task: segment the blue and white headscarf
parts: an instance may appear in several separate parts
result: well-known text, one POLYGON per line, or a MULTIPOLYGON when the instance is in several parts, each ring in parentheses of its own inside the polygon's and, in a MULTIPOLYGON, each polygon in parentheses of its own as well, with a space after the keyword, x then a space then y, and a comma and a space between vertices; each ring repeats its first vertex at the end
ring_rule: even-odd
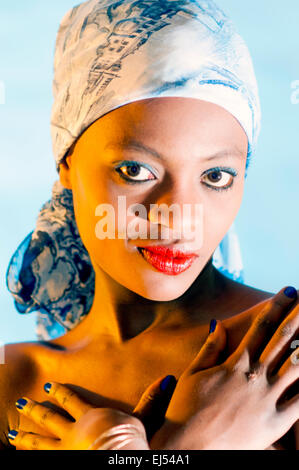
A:
MULTIPOLYGON (((71 147, 88 127, 105 114, 128 103, 155 97, 183 97, 196 98, 217 104, 232 114, 244 129, 248 138, 248 155, 246 167, 246 176, 251 156, 254 152, 260 128, 261 115, 257 84, 249 51, 230 19, 210 0, 90 0, 73 7, 63 18, 57 34, 54 62, 53 103, 51 119, 51 129, 53 148, 57 170, 71 147)), ((43 205, 38 216, 35 230, 25 238, 12 257, 7 272, 7 286, 14 298, 15 307, 21 313, 37 312, 37 335, 40 340, 58 337, 74 327, 87 315, 93 303, 95 274, 87 251, 78 232, 73 209, 72 191, 64 188, 58 180, 53 185, 52 198, 43 205)), ((243 268, 238 238, 233 224, 213 255, 213 264, 226 275, 243 283, 243 268)))

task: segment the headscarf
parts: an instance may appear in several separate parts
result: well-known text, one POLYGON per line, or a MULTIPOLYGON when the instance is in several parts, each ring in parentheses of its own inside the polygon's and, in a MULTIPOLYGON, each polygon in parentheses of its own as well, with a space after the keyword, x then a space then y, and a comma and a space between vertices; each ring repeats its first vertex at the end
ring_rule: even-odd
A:
MULTIPOLYGON (((246 176, 251 157, 254 152, 260 128, 261 113, 257 85, 252 62, 248 48, 230 20, 212 0, 118 0, 90 0, 76 6, 66 13, 61 22, 57 35, 54 61, 53 102, 51 121, 51 130, 53 149, 57 170, 71 147, 88 127, 105 114, 128 103, 155 97, 184 97, 195 98, 217 104, 232 114, 243 128, 248 138, 248 153, 246 167, 246 176)), ((87 251, 80 237, 75 220, 71 190, 64 188, 58 179, 53 186, 51 199, 43 205, 37 219, 36 228, 25 238, 12 257, 7 272, 7 286, 14 298, 15 306, 20 313, 37 312, 37 335, 39 339, 48 339, 60 336, 78 324, 88 313, 93 302, 95 274, 87 251)), ((221 272, 243 283, 243 269, 239 241, 233 224, 213 255, 213 263, 221 272)))

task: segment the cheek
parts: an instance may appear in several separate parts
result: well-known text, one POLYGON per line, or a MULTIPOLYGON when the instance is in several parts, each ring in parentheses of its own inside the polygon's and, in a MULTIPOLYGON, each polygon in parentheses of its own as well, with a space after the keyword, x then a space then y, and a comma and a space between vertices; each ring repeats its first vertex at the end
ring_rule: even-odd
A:
POLYGON ((214 197, 209 199, 204 206, 205 210, 204 217, 204 245, 209 250, 215 249, 224 237, 237 215, 241 205, 243 193, 243 183, 234 190, 225 194, 217 193, 214 197))
MULTIPOLYGON (((128 263, 130 260, 130 252, 126 251, 125 244, 126 240, 119 237, 118 231, 119 207, 126 207, 137 200, 131 201, 127 196, 124 206, 119 206, 119 201, 120 191, 117 192, 114 186, 109 184, 104 176, 95 178, 91 175, 86 175, 81 172, 73 187, 73 197, 76 222, 81 239, 90 256, 91 260, 101 267, 107 272, 113 275, 115 271, 121 276, 122 265, 128 269, 128 263), (108 230, 112 233, 110 238, 102 238, 108 230)), ((121 217, 124 221, 126 226, 126 217, 121 217)))
POLYGON ((94 173, 81 171, 75 176, 77 176, 73 182, 73 197, 75 217, 81 239, 88 250, 95 244, 96 244, 98 240, 96 236, 96 226, 100 218, 100 217, 95 214, 101 204, 111 204, 112 202, 108 197, 104 182, 98 175, 98 173, 94 173))

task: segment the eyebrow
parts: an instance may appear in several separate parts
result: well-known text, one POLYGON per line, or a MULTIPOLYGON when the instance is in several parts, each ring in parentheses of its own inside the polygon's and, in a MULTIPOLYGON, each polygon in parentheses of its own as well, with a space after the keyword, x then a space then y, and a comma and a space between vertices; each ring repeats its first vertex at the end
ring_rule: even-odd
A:
MULTIPOLYGON (((105 147, 105 149, 110 148, 117 148, 138 150, 147 153, 160 160, 165 161, 166 159, 154 149, 138 141, 130 139, 132 140, 125 140, 117 142, 109 142, 105 147)), ((209 161, 217 158, 224 157, 236 157, 240 159, 244 159, 244 156, 240 149, 236 147, 232 147, 227 149, 221 150, 207 157, 201 159, 201 161, 209 161)))

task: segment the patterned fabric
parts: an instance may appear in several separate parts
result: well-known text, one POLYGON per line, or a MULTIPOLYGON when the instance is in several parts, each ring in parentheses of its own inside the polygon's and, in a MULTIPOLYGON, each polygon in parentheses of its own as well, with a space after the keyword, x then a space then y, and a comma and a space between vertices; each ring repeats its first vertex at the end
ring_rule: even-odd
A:
MULTIPOLYGON (((248 137, 248 156, 246 171, 255 146, 260 127, 260 106, 256 81, 249 51, 227 16, 211 0, 155 0, 133 1, 90 0, 74 7, 63 17, 57 36, 54 64, 53 103, 51 122, 53 149, 57 171, 66 153, 87 127, 105 114, 128 103, 155 97, 183 97, 196 98, 215 103, 229 111, 240 122, 248 137)), ((38 216, 35 230, 25 238, 12 257, 6 275, 7 287, 13 296, 16 309, 23 314, 37 311, 37 338, 43 340, 60 336, 77 325, 88 313, 93 302, 94 290, 94 271, 88 254, 80 238, 75 219, 71 191, 63 187, 57 180, 53 186, 51 199, 43 205, 38 216)), ((233 279, 243 282, 243 268, 238 238, 233 224, 213 255, 213 264, 225 274, 233 279)))
POLYGON ((215 103, 229 111, 242 125, 248 137, 250 155, 255 145, 260 125, 260 108, 257 86, 251 58, 246 45, 227 16, 210 0, 161 0, 120 1, 102 0, 90 0, 74 7, 63 18, 57 35, 54 62, 53 104, 51 122, 53 150, 57 167, 73 143, 93 122, 105 114, 128 103, 155 97, 185 97, 196 98, 215 103))
POLYGON ((73 206, 72 191, 65 189, 58 180, 53 186, 52 199, 44 204, 37 219, 36 229, 25 238, 11 259, 7 274, 7 284, 9 291, 13 294, 15 306, 19 313, 25 314, 38 310, 36 332, 39 339, 48 339, 57 337, 76 326, 89 311, 93 302, 95 274, 87 251, 81 240, 75 219, 73 206))

